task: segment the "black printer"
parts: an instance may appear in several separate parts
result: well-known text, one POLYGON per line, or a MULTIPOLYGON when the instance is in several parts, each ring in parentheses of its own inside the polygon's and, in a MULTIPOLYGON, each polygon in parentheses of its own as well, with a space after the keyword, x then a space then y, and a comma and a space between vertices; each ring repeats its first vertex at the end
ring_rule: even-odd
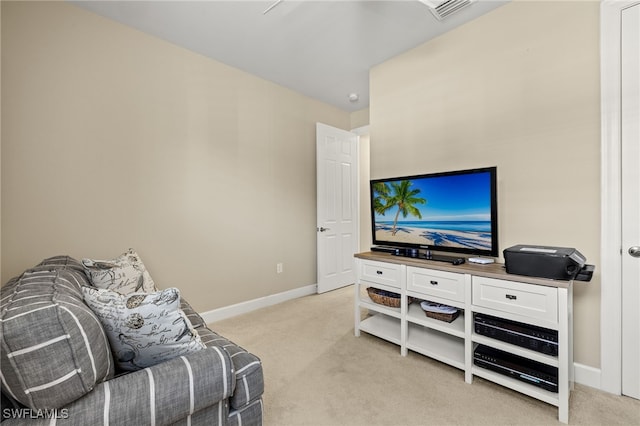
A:
POLYGON ((556 247, 533 245, 517 245, 503 250, 505 261, 506 272, 512 274, 523 275, 544 278, 562 280, 569 280, 590 281, 592 277, 595 266, 586 264, 586 259, 580 252, 573 248, 556 247))

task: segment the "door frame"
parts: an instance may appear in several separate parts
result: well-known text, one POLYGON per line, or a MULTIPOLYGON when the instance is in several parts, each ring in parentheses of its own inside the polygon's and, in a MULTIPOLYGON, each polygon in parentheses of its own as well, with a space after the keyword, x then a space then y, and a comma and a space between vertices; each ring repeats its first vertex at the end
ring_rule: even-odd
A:
POLYGON ((622 312, 622 260, 621 215, 622 211, 621 182, 621 126, 620 93, 621 23, 620 17, 622 10, 639 3, 637 0, 602 0, 600 5, 601 89, 601 274, 601 352, 600 389, 621 396, 622 388, 622 312))
POLYGON ((357 199, 358 219, 358 246, 359 252, 368 251, 371 244, 363 246, 362 235, 365 231, 370 236, 370 212, 368 208, 368 188, 370 177, 370 151, 368 141, 363 149, 363 138, 370 138, 370 126, 369 124, 349 130, 358 136, 357 144, 358 148, 358 166, 357 181, 358 190, 356 195, 357 199), (363 191, 366 195, 366 201, 363 205, 363 191), (368 225, 364 230, 363 228, 364 223, 368 225), (362 187, 366 184, 366 189, 362 187), (365 218, 362 214, 366 214, 365 218), (367 219, 369 216, 369 222, 367 219))

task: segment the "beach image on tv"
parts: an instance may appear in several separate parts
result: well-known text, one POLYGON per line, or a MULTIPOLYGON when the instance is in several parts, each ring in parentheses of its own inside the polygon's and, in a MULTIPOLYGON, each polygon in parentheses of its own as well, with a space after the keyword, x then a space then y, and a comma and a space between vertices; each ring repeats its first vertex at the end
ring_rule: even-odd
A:
POLYGON ((492 241, 491 234, 491 196, 490 173, 483 173, 437 176, 433 177, 401 180, 379 181, 372 183, 372 206, 376 241, 380 243, 404 243, 445 247, 490 250, 492 241))

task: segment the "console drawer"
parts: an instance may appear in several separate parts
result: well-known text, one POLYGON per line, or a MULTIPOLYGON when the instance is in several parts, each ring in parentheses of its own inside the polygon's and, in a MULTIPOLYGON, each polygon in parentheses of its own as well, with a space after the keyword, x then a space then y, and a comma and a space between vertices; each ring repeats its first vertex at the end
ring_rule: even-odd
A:
POLYGON ((557 288, 502 280, 482 277, 473 277, 472 286, 472 303, 475 305, 524 316, 553 322, 557 322, 558 303, 557 296, 557 288))
POLYGON ((462 274, 421 268, 407 267, 407 290, 438 297, 454 301, 464 302, 465 298, 465 294, 464 275, 462 274))
POLYGON ((360 277, 362 281, 366 281, 372 283, 377 283, 401 289, 401 265, 372 261, 361 261, 360 272, 361 276, 360 277))

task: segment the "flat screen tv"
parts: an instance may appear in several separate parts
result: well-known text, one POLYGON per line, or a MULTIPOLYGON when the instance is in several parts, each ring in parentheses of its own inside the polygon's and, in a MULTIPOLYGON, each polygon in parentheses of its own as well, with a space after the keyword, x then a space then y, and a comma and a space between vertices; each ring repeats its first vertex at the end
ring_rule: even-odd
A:
POLYGON ((498 234, 496 180, 497 170, 495 166, 475 169, 371 180, 370 184, 373 243, 380 246, 414 248, 483 256, 498 256, 498 234))

